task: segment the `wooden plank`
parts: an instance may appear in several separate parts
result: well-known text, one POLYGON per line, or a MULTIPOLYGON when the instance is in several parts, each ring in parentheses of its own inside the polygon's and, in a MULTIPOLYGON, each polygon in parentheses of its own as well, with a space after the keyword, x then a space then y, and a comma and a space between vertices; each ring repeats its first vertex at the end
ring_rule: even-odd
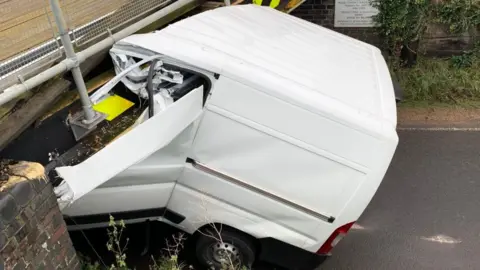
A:
MULTIPOLYGON (((43 121, 51 116, 57 112, 70 105, 79 99, 78 91, 68 91, 61 96, 57 102, 55 102, 43 116, 39 118, 39 122, 43 121)), ((86 82, 87 92, 90 93, 102 86, 110 80, 115 76, 115 72, 113 70, 109 70, 97 76, 90 80, 91 81, 86 82)))
MULTIPOLYGON (((113 11, 129 2, 126 0, 106 0, 102 1, 90 0, 84 0, 76 1, 70 0, 68 1, 61 1, 61 8, 67 23, 82 24, 91 21, 92 18, 96 18, 113 11), (75 21, 71 20, 75 17, 75 21)), ((2 16, 0 19, 0 30, 4 30, 15 26, 21 24, 27 23, 31 20, 40 17, 46 16, 47 11, 53 22, 54 19, 51 15, 51 9, 47 1, 30 0, 35 3, 33 5, 29 5, 25 8, 21 3, 29 0, 14 0, 6 3, 15 3, 16 7, 9 6, 5 6, 5 4, 0 4, 0 13, 2 16)))
POLYGON ((28 18, 27 14, 33 14, 29 16, 35 16, 34 14, 39 11, 42 11, 45 6, 46 6, 47 2, 43 0, 13 0, 1 3, 0 4, 0 12, 2 16, 0 16, 0 29, 3 30, 3 26, 12 23, 21 23, 28 18))
POLYGON ((70 87, 71 83, 69 81, 62 79, 56 79, 47 86, 43 87, 40 91, 26 101, 22 108, 9 115, 7 119, 0 124, 0 150, 2 149, 15 138, 19 135, 34 122, 39 115, 45 112, 50 105, 52 103, 57 99, 60 94, 70 87))
POLYGON ((234 5, 239 5, 243 3, 245 1, 243 0, 238 0, 233 3, 231 4, 234 5))
MULTIPOLYGON (((27 99, 19 108, 4 118, 0 123, 0 151, 31 125, 40 117, 45 114, 48 110, 60 97, 64 92, 70 88, 72 84, 71 82, 60 77, 58 77, 41 86, 40 90, 27 99)), ((81 65, 82 73, 87 74, 101 62, 106 55, 106 50, 81 65)))
MULTIPOLYGON (((46 2, 41 0, 43 7, 39 4, 38 0, 13 0, 5 3, 11 5, 0 4, 0 18, 4 17, 9 19, 0 21, 0 60, 6 59, 31 48, 53 38, 58 31, 54 23, 53 15, 48 7, 48 12, 44 9, 46 2), (13 3, 17 5, 27 2, 33 2, 33 6, 26 9, 20 8, 14 8, 13 3)), ((69 0, 63 5, 64 16, 69 27, 72 28, 83 25, 118 9, 128 2, 127 0, 105 0, 101 1, 91 0, 85 0, 77 1, 69 0)))
POLYGON ((33 91, 28 91, 15 99, 7 103, 0 106, 0 123, 8 117, 8 115, 12 113, 24 103, 29 97, 33 95, 33 92, 35 92, 35 90, 31 90, 33 91))

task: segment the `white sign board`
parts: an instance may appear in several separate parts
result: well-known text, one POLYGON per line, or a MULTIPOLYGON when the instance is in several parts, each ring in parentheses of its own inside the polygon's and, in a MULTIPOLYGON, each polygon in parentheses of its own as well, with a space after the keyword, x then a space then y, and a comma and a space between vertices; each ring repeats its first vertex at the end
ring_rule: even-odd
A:
POLYGON ((378 10, 374 8, 370 5, 369 0, 336 0, 335 7, 335 18, 334 27, 373 27, 374 23, 371 17, 378 13, 378 10))

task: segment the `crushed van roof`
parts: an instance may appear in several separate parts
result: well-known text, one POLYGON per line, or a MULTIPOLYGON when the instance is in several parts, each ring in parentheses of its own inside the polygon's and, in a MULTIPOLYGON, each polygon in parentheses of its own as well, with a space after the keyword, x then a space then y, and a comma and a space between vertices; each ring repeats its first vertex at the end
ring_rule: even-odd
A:
POLYGON ((229 77, 251 84, 260 84, 259 78, 262 78, 262 84, 271 84, 266 90, 275 95, 301 103, 307 103, 317 108, 331 107, 340 114, 357 114, 358 119, 371 118, 375 121, 387 122, 392 126, 396 125, 396 109, 393 87, 385 62, 378 48, 330 30, 267 7, 252 5, 243 5, 219 8, 196 15, 175 23, 164 29, 154 33, 129 36, 120 42, 145 48, 229 77))

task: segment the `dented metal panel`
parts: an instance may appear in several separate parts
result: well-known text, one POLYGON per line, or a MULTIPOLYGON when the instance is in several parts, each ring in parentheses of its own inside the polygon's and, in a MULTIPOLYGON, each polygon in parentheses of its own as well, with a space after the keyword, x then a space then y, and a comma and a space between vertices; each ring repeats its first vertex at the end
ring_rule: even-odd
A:
POLYGON ((59 197, 58 201, 62 209, 79 198, 101 185, 113 177, 167 145, 189 125, 202 114, 203 87, 199 87, 183 97, 147 121, 140 124, 83 162, 75 166, 58 167, 56 170, 59 176, 65 180, 54 190, 59 197))

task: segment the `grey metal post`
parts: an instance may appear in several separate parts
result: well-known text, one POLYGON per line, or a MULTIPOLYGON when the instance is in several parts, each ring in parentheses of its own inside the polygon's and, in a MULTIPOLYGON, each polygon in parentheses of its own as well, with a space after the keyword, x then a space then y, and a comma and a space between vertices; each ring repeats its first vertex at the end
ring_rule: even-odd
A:
POLYGON ((231 4, 230 0, 224 0, 224 2, 226 6, 230 6, 231 4))
POLYGON ((75 67, 71 70, 80 98, 85 116, 85 121, 90 121, 94 119, 95 114, 92 108, 92 104, 89 98, 85 83, 83 79, 76 55, 74 51, 72 43, 68 32, 66 29, 66 25, 64 17, 58 1, 59 0, 50 0, 52 10, 59 32, 60 38, 66 54, 66 57, 71 59, 77 63, 75 67))
POLYGON ((78 140, 82 138, 95 128, 98 123, 104 120, 106 116, 93 110, 92 106, 81 71, 79 62, 74 50, 66 25, 64 17, 58 0, 50 0, 50 3, 54 18, 59 31, 60 38, 65 51, 66 57, 71 60, 74 64, 73 68, 71 70, 79 95, 83 110, 83 114, 75 114, 69 121, 75 137, 78 140))

